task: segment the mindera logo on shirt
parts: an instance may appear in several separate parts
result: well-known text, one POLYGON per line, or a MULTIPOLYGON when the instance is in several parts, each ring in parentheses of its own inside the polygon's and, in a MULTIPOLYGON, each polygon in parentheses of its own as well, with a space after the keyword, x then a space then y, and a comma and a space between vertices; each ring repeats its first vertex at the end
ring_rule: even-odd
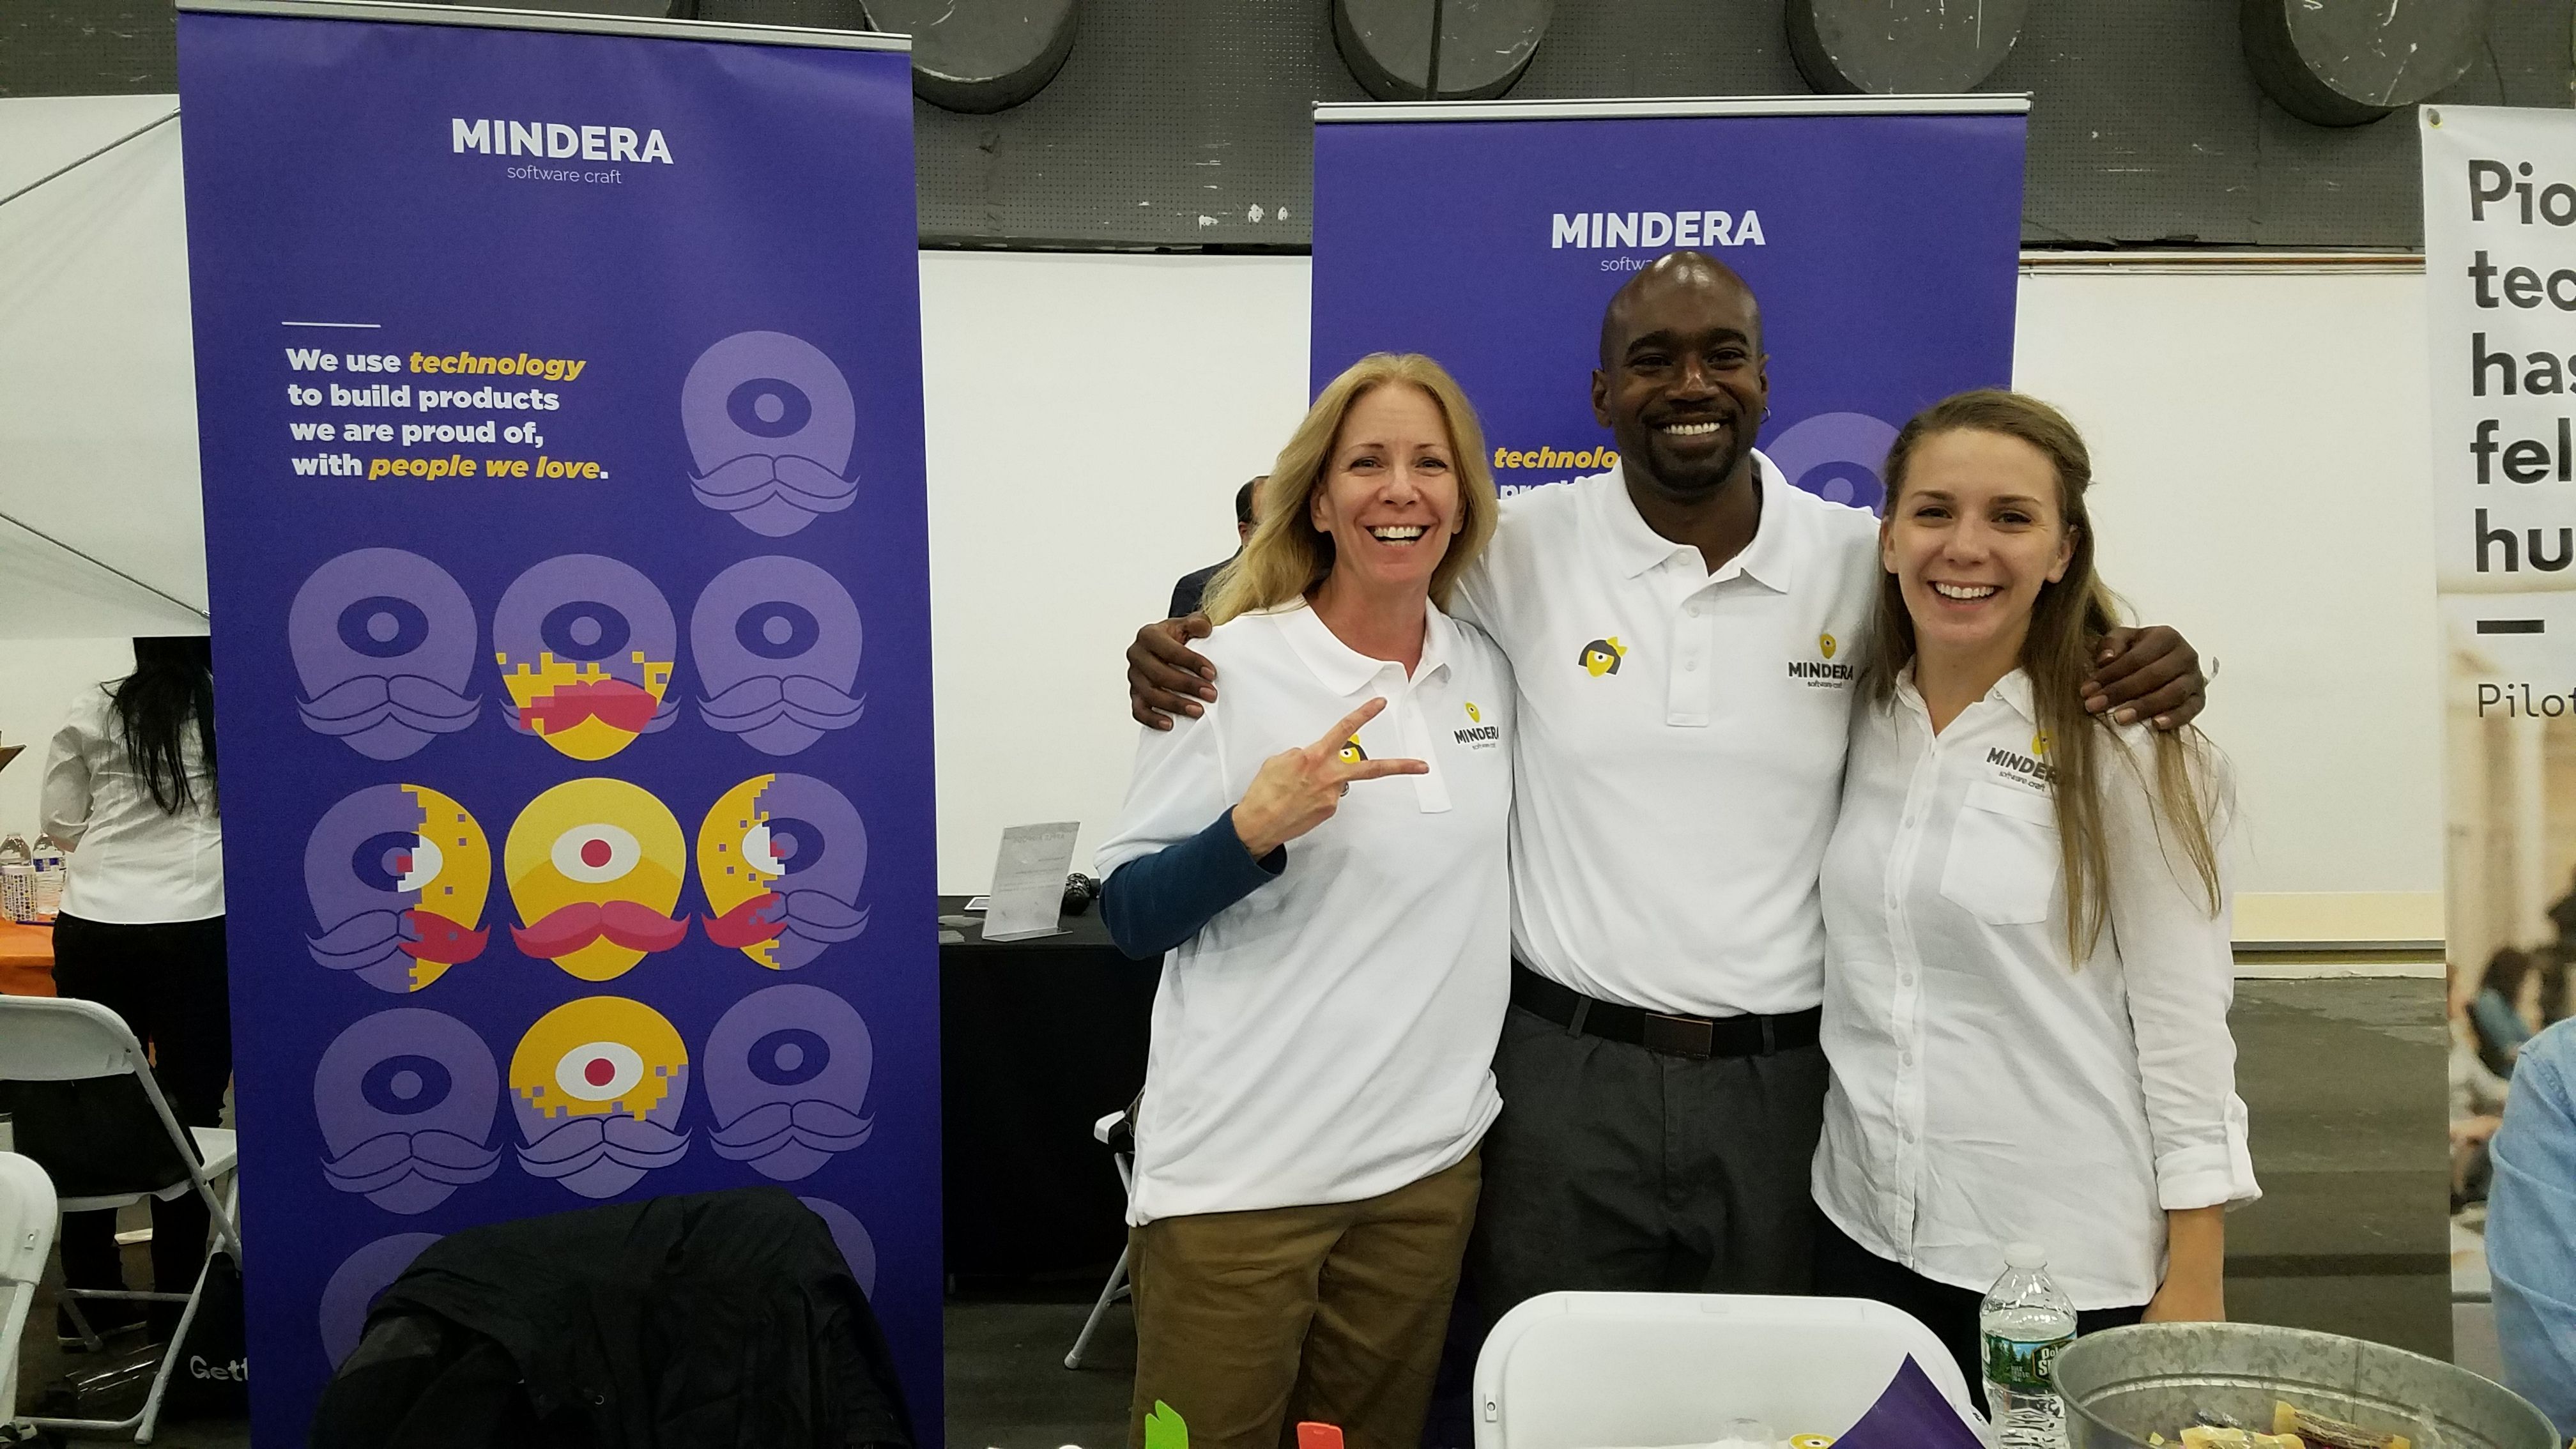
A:
POLYGON ((1368 757, 1358 739, 1354 736, 1346 740, 1339 753, 1339 758, 1346 763, 1357 763, 1365 761, 1368 757))
POLYGON ((1577 663, 1593 677, 1617 674, 1628 649, 1614 635, 1587 642, 1579 653, 1577 663))
POLYGON ((1481 711, 1473 701, 1464 703, 1464 711, 1472 726, 1454 731, 1455 741, 1472 749, 1489 749, 1497 747, 1500 737, 1499 726, 1481 724, 1481 711))
POLYGON ((2042 791, 2048 790, 2054 782, 2055 768, 2046 762, 2050 742, 2045 730, 2033 735, 2028 755, 1997 746, 1989 749, 1985 762, 1995 767, 1999 778, 2011 783, 2042 791))
POLYGON ((1786 662, 1789 677, 1807 682, 1810 688, 1845 688, 1856 678, 1857 670, 1853 664, 1832 662, 1840 646, 1836 636, 1830 632, 1822 632, 1818 637, 1819 658, 1803 660, 1794 658, 1786 662))

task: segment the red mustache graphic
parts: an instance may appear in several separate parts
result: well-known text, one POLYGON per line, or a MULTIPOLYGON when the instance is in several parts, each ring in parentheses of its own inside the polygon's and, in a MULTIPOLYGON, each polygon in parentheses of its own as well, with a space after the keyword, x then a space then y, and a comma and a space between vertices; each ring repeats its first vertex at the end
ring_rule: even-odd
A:
POLYGON ((578 902, 556 910, 530 926, 511 928, 517 947, 526 955, 553 960, 603 939, 629 949, 650 952, 665 951, 681 943, 687 932, 687 921, 669 918, 636 902, 619 900, 605 903, 578 902))
POLYGON ((448 965, 460 964, 477 958, 486 947, 489 930, 473 930, 460 923, 414 906, 405 911, 404 916, 416 938, 401 943, 399 949, 413 959, 448 965))
POLYGON ((612 677, 561 683, 519 710, 520 725, 544 734, 560 734, 593 717, 612 727, 631 734, 641 733, 651 722, 658 706, 653 696, 638 684, 612 677))
POLYGON ((776 939, 783 931, 786 919, 785 898, 776 892, 768 892, 751 898, 719 917, 702 917, 708 938, 718 945, 740 949, 776 939))

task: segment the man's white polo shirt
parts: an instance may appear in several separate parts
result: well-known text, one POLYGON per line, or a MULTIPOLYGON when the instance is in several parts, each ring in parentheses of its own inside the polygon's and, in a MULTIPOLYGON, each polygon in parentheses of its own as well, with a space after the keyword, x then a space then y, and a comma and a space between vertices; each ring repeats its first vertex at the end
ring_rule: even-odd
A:
POLYGON ((1304 603, 1228 621, 1199 646, 1225 680, 1221 699, 1167 732, 1144 730, 1117 830, 1096 852, 1102 875, 1196 835, 1240 801, 1265 759, 1315 742, 1343 716, 1375 696, 1391 701, 1355 738, 1367 757, 1425 759, 1432 773, 1354 782, 1332 818, 1288 844, 1284 873, 1224 910, 1166 957, 1153 1015, 1148 1073, 1137 1127, 1132 1223, 1178 1215, 1355 1201, 1401 1188, 1463 1160, 1501 1109, 1489 1066, 1508 998, 1508 831, 1514 727, 1510 670, 1490 639, 1432 609, 1416 671, 1349 650, 1304 603))
POLYGON ((1712 574, 1695 548, 1661 538, 1642 520, 1615 470, 1506 500, 1496 540, 1462 582, 1456 612, 1484 628, 1511 659, 1519 694, 1512 870, 1515 950, 1531 969, 1582 994, 1653 1010, 1709 1016, 1800 1011, 1821 1002, 1824 946, 1817 873, 1835 821, 1857 665, 1874 612, 1878 572, 1875 516, 1798 490, 1756 452, 1764 505, 1752 543, 1712 574))

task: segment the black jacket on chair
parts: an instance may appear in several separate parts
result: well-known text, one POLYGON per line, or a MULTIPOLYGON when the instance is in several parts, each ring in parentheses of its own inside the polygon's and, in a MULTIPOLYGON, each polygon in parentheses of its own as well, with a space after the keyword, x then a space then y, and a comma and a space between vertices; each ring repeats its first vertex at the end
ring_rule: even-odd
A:
POLYGON ((317 1449, 756 1449, 914 1444, 908 1413, 877 1320, 821 1221, 782 1188, 758 1187, 608 1206, 464 1230, 431 1245, 378 1301, 361 1342, 324 1392, 310 1442, 317 1449))

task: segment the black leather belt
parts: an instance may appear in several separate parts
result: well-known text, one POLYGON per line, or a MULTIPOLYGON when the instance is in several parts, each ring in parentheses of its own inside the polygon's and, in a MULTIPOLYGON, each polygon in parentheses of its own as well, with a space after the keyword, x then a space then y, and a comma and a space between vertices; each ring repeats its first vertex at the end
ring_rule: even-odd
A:
POLYGON ((1539 975, 1516 960, 1512 963, 1511 998, 1513 1004, 1578 1033, 1641 1046, 1656 1052, 1698 1058, 1768 1055, 1814 1045, 1819 1039, 1821 1008, 1774 1016, 1746 1015, 1712 1018, 1660 1013, 1592 998, 1539 975))

